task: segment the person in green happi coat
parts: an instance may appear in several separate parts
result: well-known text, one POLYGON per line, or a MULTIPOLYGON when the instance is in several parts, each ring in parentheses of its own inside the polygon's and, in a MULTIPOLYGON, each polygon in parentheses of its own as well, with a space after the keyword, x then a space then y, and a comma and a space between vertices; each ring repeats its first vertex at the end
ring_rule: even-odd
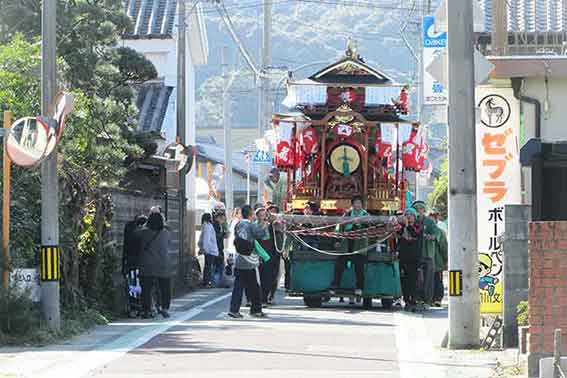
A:
POLYGON ((442 307, 442 300, 444 296, 443 273, 447 269, 448 259, 448 245, 446 232, 441 226, 445 224, 441 221, 439 212, 433 207, 428 215, 436 222, 437 226, 441 231, 435 241, 437 245, 435 257, 435 271, 434 280, 433 303, 433 307, 442 307))
POLYGON ((420 294, 420 300, 424 306, 428 306, 432 304, 433 300, 435 280, 436 262, 440 247, 440 241, 442 238, 442 232, 437 225, 435 220, 427 215, 427 207, 424 201, 416 201, 411 205, 418 213, 418 223, 422 228, 422 236, 423 240, 422 247, 422 256, 420 265, 421 277, 420 294))
MULTIPOLYGON (((344 255, 339 256, 336 261, 334 277, 331 287, 331 293, 340 287, 341 279, 347 264, 349 261, 354 265, 356 277, 356 286, 355 295, 361 296, 364 288, 364 270, 367 259, 368 238, 361 238, 359 239, 344 239, 336 244, 338 252, 344 253, 344 255), (351 253, 359 252, 355 254, 351 253)), ((358 196, 354 196, 351 200, 352 208, 344 214, 345 217, 359 217, 369 215, 363 207, 362 197, 358 196)), ((351 223, 337 226, 337 231, 344 232, 354 231, 366 228, 365 224, 349 224, 351 223)))

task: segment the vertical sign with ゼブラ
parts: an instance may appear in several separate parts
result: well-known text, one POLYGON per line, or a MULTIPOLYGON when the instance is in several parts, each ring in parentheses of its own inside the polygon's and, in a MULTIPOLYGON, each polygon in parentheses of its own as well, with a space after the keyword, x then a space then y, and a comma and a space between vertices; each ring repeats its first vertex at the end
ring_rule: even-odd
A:
POLYGON ((521 204, 521 171, 518 140, 520 117, 519 101, 514 97, 512 88, 495 88, 483 86, 476 88, 476 103, 478 110, 476 123, 477 169, 477 210, 479 266, 480 309, 483 314, 498 314, 502 312, 503 294, 503 252, 502 237, 504 230, 504 206, 510 204, 521 204))
POLYGON ((423 105, 447 105, 448 101, 448 95, 447 88, 440 82, 435 79, 426 69, 437 57, 443 55, 447 46, 447 33, 435 31, 435 24, 433 16, 428 16, 423 18, 423 52, 422 64, 423 82, 423 105))

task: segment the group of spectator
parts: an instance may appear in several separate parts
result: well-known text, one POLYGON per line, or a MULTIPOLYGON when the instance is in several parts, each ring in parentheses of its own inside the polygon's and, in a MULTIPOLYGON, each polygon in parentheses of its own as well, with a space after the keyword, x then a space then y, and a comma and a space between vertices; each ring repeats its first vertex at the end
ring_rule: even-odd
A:
POLYGON ((156 299, 159 303, 159 311, 164 318, 168 318, 171 299, 171 282, 172 270, 168 255, 170 239, 170 234, 166 226, 164 217, 159 207, 155 206, 151 208, 148 216, 142 215, 138 216, 132 221, 127 223, 124 230, 123 259, 122 270, 125 275, 134 274, 141 284, 141 302, 142 308, 141 317, 150 318, 154 316, 152 309, 153 301, 152 294, 154 290, 154 285, 157 285, 159 295, 156 299))

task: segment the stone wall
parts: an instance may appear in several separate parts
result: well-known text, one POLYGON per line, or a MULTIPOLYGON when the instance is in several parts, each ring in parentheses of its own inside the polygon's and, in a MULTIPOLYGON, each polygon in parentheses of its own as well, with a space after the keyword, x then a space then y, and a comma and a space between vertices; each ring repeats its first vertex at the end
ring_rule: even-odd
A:
POLYGON ((503 295, 503 316, 504 320, 503 335, 503 339, 504 347, 511 348, 518 346, 518 329, 516 308, 521 301, 527 301, 529 289, 528 282, 528 223, 531 218, 531 207, 524 205, 505 205, 505 228, 503 248, 503 282, 504 286, 503 295))
POLYGON ((529 227, 529 323, 530 329, 528 365, 530 378, 538 375, 539 365, 539 359, 553 355, 554 329, 563 329, 562 339, 563 343, 562 355, 567 355, 567 221, 559 221, 555 222, 530 222, 529 227))

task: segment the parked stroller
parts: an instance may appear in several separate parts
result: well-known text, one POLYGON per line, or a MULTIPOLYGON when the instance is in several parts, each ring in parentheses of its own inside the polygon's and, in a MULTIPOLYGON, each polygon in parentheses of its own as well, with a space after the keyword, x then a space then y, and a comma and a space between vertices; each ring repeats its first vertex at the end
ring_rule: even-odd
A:
POLYGON ((140 282, 139 272, 139 268, 130 268, 128 272, 125 277, 126 281, 125 283, 126 295, 127 300, 126 303, 126 313, 129 318, 136 318, 142 314, 142 290, 140 282))
MULTIPOLYGON (((126 313, 129 318, 134 318, 141 317, 143 312, 142 293, 142 289, 140 281, 140 277, 139 268, 130 268, 126 276, 126 282, 125 286, 127 299, 126 304, 126 313)), ((158 284, 154 284, 152 290, 151 299, 152 297, 152 317, 153 317, 160 313, 161 308, 159 286, 158 284)))

